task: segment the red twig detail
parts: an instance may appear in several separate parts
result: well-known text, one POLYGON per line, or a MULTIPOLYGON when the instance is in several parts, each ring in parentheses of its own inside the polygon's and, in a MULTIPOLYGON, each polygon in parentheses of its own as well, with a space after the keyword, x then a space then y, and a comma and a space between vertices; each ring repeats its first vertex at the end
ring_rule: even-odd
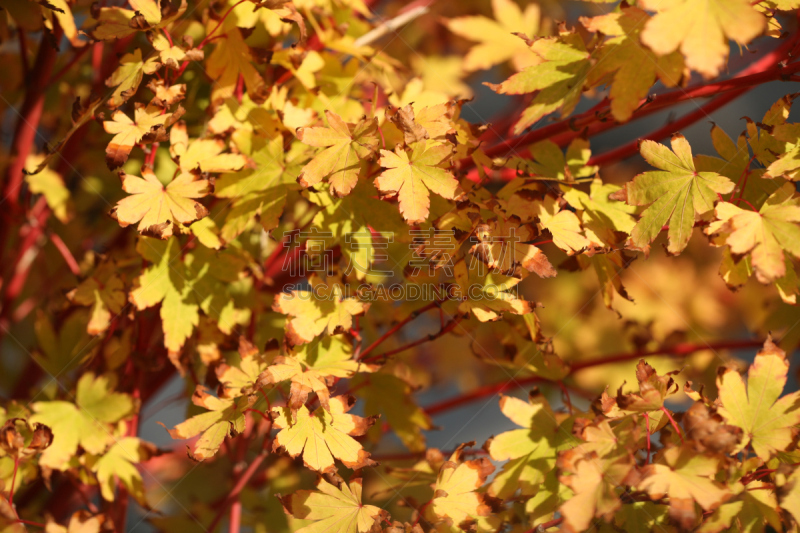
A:
POLYGON ((59 251, 72 272, 76 276, 80 276, 80 268, 76 260, 60 236, 52 232, 48 234, 51 241, 59 251))
POLYGON ((670 423, 680 437, 682 444, 684 441, 683 434, 676 422, 669 411, 662 405, 661 410, 668 418, 670 423))
POLYGON ((438 307, 441 303, 440 301, 434 301, 413 312, 407 317, 393 326, 365 349, 361 353, 361 358, 363 359, 378 346, 398 331, 407 324, 422 314, 431 309, 438 307))
MULTIPOLYGON (((683 343, 654 350, 639 350, 631 352, 616 354, 586 361, 579 361, 571 365, 570 375, 584 369, 602 365, 639 359, 648 356, 660 356, 683 357, 702 350, 741 349, 755 348, 763 346, 763 341, 751 340, 739 340, 735 341, 721 341, 714 343, 683 343)), ((537 376, 530 376, 495 384, 485 385, 465 394, 436 403, 425 408, 425 412, 430 416, 455 408, 504 391, 538 383, 551 383, 547 379, 537 376)))
MULTIPOLYGON (((700 85, 687 89, 678 89, 643 100, 632 118, 640 118, 685 101, 728 93, 717 97, 703 108, 688 115, 645 137, 651 139, 660 139, 698 120, 741 95, 754 86, 770 81, 782 79, 800 70, 800 62, 784 66, 779 64, 794 47, 798 38, 796 35, 745 69, 732 79, 700 85)), ((583 133, 587 127, 589 137, 617 127, 623 124, 607 118, 611 103, 605 100, 586 112, 504 141, 489 148, 485 152, 490 157, 500 157, 520 147, 549 139, 563 146, 583 133)), ((636 153, 636 141, 590 159, 589 165, 604 165, 636 153)), ((459 161, 459 169, 472 169, 475 163, 470 157, 459 161)))
POLYGON ((247 0, 241 0, 235 4, 228 9, 223 15, 216 26, 211 30, 201 42, 197 48, 201 50, 218 29, 221 27, 228 16, 234 9, 246 1, 247 0))
POLYGON ((460 316, 453 319, 450 323, 435 334, 431 334, 426 337, 408 343, 398 348, 376 355, 366 358, 364 358, 362 353, 362 361, 369 362, 384 359, 402 352, 427 342, 435 340, 451 331, 460 323, 463 318, 460 316))

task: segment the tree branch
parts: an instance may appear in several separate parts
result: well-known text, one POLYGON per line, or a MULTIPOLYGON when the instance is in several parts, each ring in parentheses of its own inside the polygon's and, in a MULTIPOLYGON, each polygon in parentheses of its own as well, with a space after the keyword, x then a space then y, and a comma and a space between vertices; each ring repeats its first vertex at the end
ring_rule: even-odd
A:
POLYGON ((438 332, 408 343, 398 348, 376 355, 366 358, 362 357, 362 361, 367 362, 376 361, 387 358, 391 356, 402 352, 422 344, 435 340, 451 331, 464 319, 461 315, 452 320, 443 328, 438 332))
MULTIPOLYGON (((586 361, 580 361, 571 365, 569 376, 587 368, 620 362, 633 360, 651 356, 683 357, 702 350, 741 349, 757 348, 763 346, 763 341, 757 340, 731 340, 712 343, 682 343, 668 347, 664 347, 653 350, 638 350, 630 352, 609 355, 586 361)), ((557 383, 539 376, 529 376, 522 378, 482 386, 467 393, 428 406, 424 410, 429 417, 504 391, 538 383, 557 383)))
MULTIPOLYGON (((743 70, 736 76, 728 80, 699 85, 688 89, 678 89, 643 99, 631 120, 644 117, 679 103, 732 91, 736 95, 726 94, 728 100, 717 106, 719 107, 741 95, 748 89, 766 82, 783 79, 800 70, 800 63, 796 62, 789 65, 780 65, 798 43, 798 33, 784 43, 743 70)), ((605 99, 586 112, 551 124, 514 138, 508 139, 485 150, 488 157, 500 157, 521 147, 548 139, 552 140, 562 147, 581 134, 588 127, 588 135, 592 136, 628 123, 621 123, 608 118, 610 113, 610 101, 605 99)), ((470 157, 459 161, 459 169, 472 169, 476 165, 470 157)), ((672 127, 679 127, 676 122, 672 127)))
POLYGON ((441 302, 437 300, 428 304, 421 308, 413 312, 403 320, 396 324, 361 352, 361 359, 363 359, 372 351, 383 342, 407 324, 422 314, 431 309, 438 307, 441 303, 441 302))

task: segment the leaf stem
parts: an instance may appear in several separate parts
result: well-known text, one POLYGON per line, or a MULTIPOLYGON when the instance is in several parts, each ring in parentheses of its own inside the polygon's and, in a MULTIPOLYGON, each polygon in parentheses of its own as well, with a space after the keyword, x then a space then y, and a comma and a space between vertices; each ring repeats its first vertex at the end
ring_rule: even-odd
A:
POLYGON ((663 405, 660 410, 666 415, 670 423, 675 430, 679 436, 682 444, 684 441, 683 434, 676 422, 669 411, 663 405))
POLYGON ((248 0, 240 0, 228 9, 223 15, 216 26, 211 30, 201 42, 198 46, 197 49, 201 50, 218 29, 221 27, 228 16, 234 9, 243 3, 248 0))

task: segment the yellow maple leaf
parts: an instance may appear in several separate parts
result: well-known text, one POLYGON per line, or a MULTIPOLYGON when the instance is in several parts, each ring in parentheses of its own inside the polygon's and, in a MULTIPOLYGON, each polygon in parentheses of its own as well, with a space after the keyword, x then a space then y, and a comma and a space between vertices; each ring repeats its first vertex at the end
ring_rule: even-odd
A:
POLYGON ((534 37, 539 31, 541 15, 540 8, 537 4, 530 4, 523 10, 512 0, 492 0, 492 7, 496 21, 484 16, 471 16, 459 17, 448 20, 446 24, 450 31, 467 39, 481 43, 472 47, 463 60, 462 68, 468 71, 483 70, 511 59, 516 70, 521 70, 540 61, 523 39, 517 37, 514 33, 520 33, 528 37, 534 37))
POLYGON ((117 220, 123 228, 139 221, 138 229, 140 233, 164 239, 169 238, 173 233, 174 223, 188 224, 206 216, 209 210, 193 199, 205 197, 209 192, 209 182, 193 174, 185 172, 173 179, 166 187, 160 182, 150 167, 142 167, 142 177, 121 173, 122 189, 132 195, 119 201, 112 211, 111 216, 117 220))
POLYGON ((766 18, 754 8, 749 0, 644 0, 638 4, 650 11, 657 11, 656 15, 646 23, 641 33, 641 41, 659 56, 667 55, 679 49, 684 56, 687 67, 700 73, 707 78, 716 77, 725 66, 729 51, 729 38, 741 45, 746 45, 766 29, 766 18))
POLYGON ((327 482, 323 477, 317 481, 317 491, 301 490, 280 499, 286 512, 301 520, 314 521, 310 525, 297 529, 295 533, 327 533, 333 531, 344 533, 367 533, 381 517, 386 517, 387 513, 378 507, 362 504, 362 482, 360 478, 351 478, 349 485, 343 482, 339 488, 327 482))
POLYGON ((683 58, 677 51, 659 57, 641 44, 640 37, 641 29, 650 17, 643 11, 633 6, 619 12, 591 18, 581 17, 582 24, 590 31, 599 32, 612 38, 605 41, 595 54, 596 63, 589 73, 588 84, 592 86, 602 82, 605 75, 614 74, 609 83, 610 87, 611 111, 616 120, 622 122, 629 120, 658 78, 666 87, 675 87, 683 78, 683 58))
POLYGON ((195 171, 211 173, 232 172, 240 170, 248 161, 242 154, 222 153, 226 148, 225 143, 217 139, 197 139, 190 141, 185 124, 181 120, 170 129, 170 153, 172 157, 178 159, 180 169, 184 172, 191 172, 195 171))
POLYGON ((126 9, 119 7, 100 7, 96 17, 98 24, 91 32, 92 37, 99 40, 110 40, 121 39, 141 31, 155 30, 166 26, 181 16, 187 9, 187 0, 181 0, 179 5, 169 2, 162 4, 156 0, 129 0, 129 4, 132 9, 126 9))
POLYGON ((522 278, 522 270, 535 273, 542 277, 555 277, 556 272, 543 252, 538 247, 526 243, 534 239, 534 230, 529 226, 520 224, 512 218, 506 219, 498 218, 477 227, 475 232, 478 242, 469 251, 486 264, 488 268, 505 275, 522 278))
POLYGON ((91 276, 84 280, 81 284, 66 295, 69 300, 79 305, 92 306, 90 318, 86 331, 91 335, 96 335, 105 331, 108 327, 113 314, 117 314, 121 312, 127 300, 124 283, 117 273, 117 265, 113 262, 105 262, 94 271, 91 276))
MULTIPOLYGON (((215 41, 217 45, 206 61, 206 70, 209 76, 217 82, 213 87, 211 95, 212 101, 219 102, 233 95, 240 75, 242 77, 249 96, 255 101, 262 101, 266 97, 267 89, 264 80, 253 64, 252 55, 239 29, 235 27, 230 29, 224 34, 224 38, 215 41)), ((208 22, 216 24, 213 20, 208 22)))
POLYGON ((336 471, 334 459, 339 459, 347 468, 355 469, 376 464, 369 457, 369 453, 352 437, 364 435, 375 422, 377 417, 365 418, 346 413, 354 406, 355 398, 347 396, 337 396, 330 399, 330 411, 319 407, 312 414, 304 405, 299 408, 294 418, 288 406, 273 411, 274 427, 281 430, 276 436, 273 445, 274 450, 284 449, 290 456, 297 457, 302 454, 304 463, 309 468, 323 473, 336 471))
POLYGON ((329 395, 328 386, 333 384, 333 378, 348 378, 359 372, 373 372, 378 368, 352 359, 352 344, 343 341, 337 337, 326 337, 317 342, 306 344, 294 354, 276 357, 274 362, 262 372, 258 379, 259 386, 275 384, 288 380, 292 381, 288 403, 294 413, 306 402, 310 393, 315 392, 323 408, 329 409, 329 395))
POLYGON ((647 492, 653 500, 669 496, 670 517, 680 525, 683 530, 690 530, 696 521, 695 502, 705 510, 712 509, 724 501, 730 494, 727 488, 713 480, 719 469, 719 458, 703 455, 688 447, 671 447, 662 452, 656 463, 647 465, 642 470, 643 479, 637 486, 647 492))
POLYGON ((275 296, 273 308, 276 312, 291 315, 286 327, 286 334, 289 341, 296 345, 310 342, 317 336, 327 331, 328 336, 349 330, 352 325, 353 316, 365 313, 370 306, 352 297, 344 297, 342 287, 336 284, 328 286, 317 277, 313 275, 309 281, 313 290, 294 290, 288 293, 282 293, 275 296))
POLYGON ((582 96, 583 85, 591 67, 590 55, 580 35, 576 33, 562 35, 558 37, 542 38, 533 42, 531 46, 532 51, 541 57, 541 61, 512 76, 501 84, 484 83, 500 94, 517 94, 536 93, 530 104, 523 112, 520 118, 514 126, 514 134, 518 135, 547 114, 560 110, 562 118, 572 112, 582 96))
POLYGON ((649 206, 631 232, 631 238, 634 244, 641 248, 648 246, 661 232, 664 225, 669 225, 668 237, 669 241, 668 250, 671 254, 678 254, 687 246, 692 234, 696 216, 712 210, 720 194, 731 192, 735 185, 730 179, 715 172, 697 172, 690 145, 682 135, 676 133, 671 140, 672 152, 662 144, 647 139, 640 144, 640 152, 647 162, 661 170, 645 172, 636 176, 633 181, 626 184, 626 195, 628 205, 649 206))
POLYGON ((459 446, 445 463, 441 466, 434 486, 434 497, 429 508, 433 519, 439 519, 456 526, 470 519, 476 519, 490 514, 490 507, 484 503, 484 495, 475 491, 484 484, 488 475, 493 473, 494 467, 488 458, 482 457, 478 459, 467 461, 461 461, 463 449, 475 443, 466 443, 459 446))
MULTIPOLYGON (((244 431, 246 425, 245 410, 253 404, 253 398, 246 396, 228 399, 216 397, 210 394, 202 386, 198 385, 192 397, 192 403, 207 410, 207 411, 187 419, 168 431, 172 439, 187 439, 200 435, 199 439, 194 443, 194 450, 188 452, 190 458, 196 461, 201 461, 213 457, 218 451, 226 437, 236 435, 244 431)), ((158 423, 166 428, 164 424, 158 423)))
POLYGON ((109 143, 106 150, 106 161, 108 168, 112 170, 121 166, 126 162, 134 145, 138 143, 142 144, 163 141, 167 140, 166 129, 184 113, 181 108, 174 113, 163 113, 161 109, 155 106, 147 106, 137 105, 132 119, 122 112, 118 110, 113 113, 110 121, 103 122, 105 132, 115 135, 109 143))
POLYGON ((729 247, 732 255, 740 260, 742 256, 749 255, 753 269, 759 281, 763 283, 771 283, 785 276, 787 272, 786 252, 796 257, 800 257, 800 198, 796 197, 794 184, 786 184, 768 198, 758 211, 740 208, 732 203, 724 202, 718 204, 715 211, 718 221, 708 227, 706 231, 709 234, 721 233, 726 235, 725 242, 729 247))
POLYGON ((363 161, 371 157, 378 145, 377 130, 377 119, 364 117, 355 124, 347 123, 338 115, 330 111, 325 111, 328 127, 316 127, 298 128, 296 137, 307 145, 326 148, 304 166, 298 182, 305 187, 312 187, 328 177, 331 193, 340 196, 348 195, 355 186, 364 167, 363 161))
POLYGON ((796 407, 800 394, 796 392, 780 397, 786 383, 789 364, 786 358, 786 353, 768 339, 763 348, 757 355, 748 372, 748 377, 746 389, 741 375, 733 369, 725 369, 717 376, 717 384, 719 391, 719 399, 722 404, 719 412, 728 424, 739 427, 743 430, 742 440, 733 452, 737 453, 751 443, 756 454, 765 461, 769 460, 774 453, 784 450, 792 443, 793 427, 800 423, 800 410, 796 407))
POLYGON ((390 195, 397 194, 403 218, 411 225, 426 220, 430 211, 430 190, 444 198, 452 200, 463 194, 454 175, 445 167, 453 153, 453 146, 447 143, 439 144, 428 144, 426 140, 411 144, 411 154, 399 145, 394 152, 381 149, 380 165, 385 169, 375 181, 375 185, 382 193, 390 195))
POLYGON ((575 533, 587 530, 595 517, 609 518, 620 508, 621 503, 615 489, 624 483, 633 466, 633 459, 626 453, 601 458, 592 453, 586 454, 580 449, 573 449, 559 456, 559 462, 565 475, 560 478, 561 483, 571 488, 574 494, 562 504, 559 511, 564 518, 562 526, 564 532, 575 533))
POLYGON ((523 315, 533 312, 533 305, 510 291, 522 280, 495 273, 481 275, 481 266, 468 265, 463 258, 454 265, 453 270, 460 297, 457 308, 458 312, 467 314, 471 312, 478 320, 482 322, 499 320, 504 313, 523 315))

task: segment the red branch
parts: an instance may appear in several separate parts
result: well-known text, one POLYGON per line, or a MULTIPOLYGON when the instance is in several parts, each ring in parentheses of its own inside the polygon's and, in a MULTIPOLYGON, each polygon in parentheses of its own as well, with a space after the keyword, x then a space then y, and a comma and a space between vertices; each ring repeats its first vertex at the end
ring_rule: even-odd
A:
POLYGON ((407 324, 417 317, 431 309, 438 307, 442 303, 438 301, 434 301, 413 312, 406 318, 395 325, 361 352, 361 357, 362 359, 388 338, 394 334, 407 324))
POLYGON ((376 355, 366 358, 362 357, 362 361, 369 362, 382 360, 417 346, 437 339, 453 330, 461 321, 464 317, 458 316, 452 320, 443 328, 438 332, 408 343, 395 349, 376 355))
POLYGON ((52 232, 49 235, 51 241, 61 254, 73 274, 76 276, 80 276, 80 268, 72 253, 62 239, 56 233, 52 232))
MULTIPOLYGON (((677 89, 663 94, 651 96, 641 102, 631 119, 637 119, 654 113, 676 104, 697 98, 707 97, 729 92, 710 102, 709 106, 722 97, 722 102, 706 110, 706 112, 713 111, 745 93, 748 89, 765 82, 783 79, 800 70, 800 62, 789 65, 779 65, 797 44, 798 33, 774 50, 771 51, 742 71, 735 77, 725 81, 703 84, 687 89, 677 89)), ((508 139, 487 149, 486 154, 490 157, 499 157, 530 144, 549 139, 561 146, 584 134, 584 128, 589 137, 617 127, 624 124, 609 118, 610 102, 606 99, 584 113, 562 120, 520 136, 508 139)), ((693 121, 688 123, 681 119, 661 129, 668 133, 661 133, 659 139, 672 133, 677 129, 702 119, 707 114, 697 111, 692 114, 693 121)), ((611 154, 618 158, 623 153, 630 155, 629 150, 636 144, 631 144, 595 158, 589 164, 605 164, 613 160, 611 154)), ((474 168, 475 163, 470 157, 459 161, 459 166, 462 170, 474 168)), ((655 132, 645 138, 655 138, 655 132)))
MULTIPOLYGON (((16 212, 19 208, 19 193, 24 177, 23 169, 27 158, 32 152, 37 131, 44 107, 45 91, 49 87, 47 83, 50 77, 57 55, 57 51, 50 42, 50 36, 43 32, 40 42, 38 53, 31 73, 32 77, 26 80, 26 95, 16 127, 13 145, 13 158, 7 170, 5 184, 3 193, 12 210, 16 212)), ((56 41, 60 38, 61 32, 57 26, 53 31, 56 41)))
MULTIPOLYGON (((660 348, 655 350, 639 350, 631 352, 610 355, 587 361, 580 361, 571 365, 570 375, 587 368, 620 362, 634 360, 649 356, 684 357, 692 353, 705 350, 740 349, 756 348, 763 346, 763 341, 751 340, 740 340, 736 341, 721 341, 713 343, 682 343, 669 347, 660 348)), ((501 393, 507 390, 539 383, 551 383, 551 381, 538 376, 528 376, 499 383, 482 386, 462 395, 436 403, 425 408, 425 412, 431 416, 468 404, 479 399, 501 393)))
POLYGON ((546 531, 547 529, 559 526, 563 522, 564 518, 560 517, 561 518, 554 519, 543 523, 539 525, 535 528, 529 531, 532 533, 540 533, 546 531))

